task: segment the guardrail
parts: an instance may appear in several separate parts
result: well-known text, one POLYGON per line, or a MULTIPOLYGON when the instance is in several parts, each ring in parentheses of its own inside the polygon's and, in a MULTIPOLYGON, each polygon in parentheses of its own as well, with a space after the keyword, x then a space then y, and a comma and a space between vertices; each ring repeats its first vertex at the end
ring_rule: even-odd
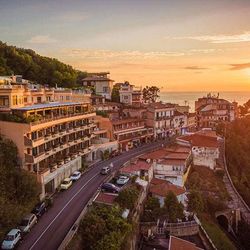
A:
MULTIPOLYGON (((248 212, 250 213, 250 209, 249 207, 244 200, 240 194, 239 194, 234 185, 230 175, 228 171, 226 159, 226 151, 225 147, 226 141, 224 137, 223 144, 223 148, 224 152, 222 153, 224 153, 223 158, 224 162, 225 170, 226 173, 232 188, 233 188, 233 190, 237 196, 238 198, 243 204, 248 212)), ((248 218, 245 217, 244 219, 249 223, 248 218)), ((245 216, 242 212, 243 217, 245 216)))
POLYGON ((199 219, 196 215, 194 215, 194 219, 200 227, 200 228, 211 245, 214 250, 218 250, 217 249, 213 242, 209 236, 206 231, 203 227, 199 219))

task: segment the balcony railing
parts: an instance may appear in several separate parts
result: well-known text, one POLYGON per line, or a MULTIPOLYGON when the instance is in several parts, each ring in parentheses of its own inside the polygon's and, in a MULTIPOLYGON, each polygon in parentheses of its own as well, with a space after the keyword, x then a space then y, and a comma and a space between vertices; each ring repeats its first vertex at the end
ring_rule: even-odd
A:
POLYGON ((29 123, 32 125, 35 125, 48 122, 53 121, 55 121, 61 119, 73 117, 78 116, 85 115, 94 114, 92 115, 96 114, 92 111, 87 111, 89 112, 81 112, 72 114, 58 115, 53 117, 38 119, 40 120, 29 123))

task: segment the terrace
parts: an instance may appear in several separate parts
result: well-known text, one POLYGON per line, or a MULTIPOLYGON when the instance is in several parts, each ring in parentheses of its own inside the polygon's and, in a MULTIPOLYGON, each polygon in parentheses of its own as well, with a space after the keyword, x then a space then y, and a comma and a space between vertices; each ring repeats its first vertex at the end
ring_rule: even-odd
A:
POLYGON ((54 103, 40 104, 12 109, 12 114, 1 114, 0 120, 24 123, 29 123, 33 125, 53 121, 60 119, 77 116, 90 114, 94 112, 93 111, 90 105, 85 103, 76 103, 72 102, 66 103, 54 103))

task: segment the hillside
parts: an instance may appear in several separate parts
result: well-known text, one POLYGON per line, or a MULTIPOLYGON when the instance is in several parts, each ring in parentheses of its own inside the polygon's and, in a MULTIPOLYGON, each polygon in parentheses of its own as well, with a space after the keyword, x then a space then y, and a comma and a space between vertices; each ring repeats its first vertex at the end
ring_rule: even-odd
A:
POLYGON ((54 58, 50 58, 38 55, 37 53, 30 49, 26 49, 18 48, 14 46, 10 46, 0 41, 0 76, 14 74, 18 75, 22 75, 24 79, 30 80, 40 84, 48 84, 49 86, 53 86, 57 85, 63 87, 76 87, 80 85, 80 80, 86 76, 86 72, 76 70, 71 66, 63 63, 54 58))
POLYGON ((250 207, 250 167, 249 169, 250 161, 250 118, 249 116, 245 118, 239 119, 231 123, 226 126, 226 154, 228 166, 229 171, 233 181, 237 189, 244 199, 250 207))

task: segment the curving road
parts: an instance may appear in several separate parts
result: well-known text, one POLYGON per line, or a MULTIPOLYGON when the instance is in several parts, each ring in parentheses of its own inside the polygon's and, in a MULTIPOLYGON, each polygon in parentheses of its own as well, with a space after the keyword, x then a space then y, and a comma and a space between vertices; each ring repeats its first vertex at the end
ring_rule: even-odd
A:
MULTIPOLYGON (((47 213, 42 216, 38 223, 23 240, 18 249, 23 250, 53 250, 57 249, 87 203, 102 183, 106 177, 99 174, 101 169, 105 165, 109 165, 112 161, 114 165, 114 171, 120 168, 124 163, 132 158, 156 148, 160 147, 164 141, 160 141, 144 145, 126 152, 121 155, 107 161, 94 164, 89 171, 84 174, 70 189, 59 194, 57 196, 54 200, 54 205, 47 213)), ((165 141, 164 144, 169 143, 165 141)))

